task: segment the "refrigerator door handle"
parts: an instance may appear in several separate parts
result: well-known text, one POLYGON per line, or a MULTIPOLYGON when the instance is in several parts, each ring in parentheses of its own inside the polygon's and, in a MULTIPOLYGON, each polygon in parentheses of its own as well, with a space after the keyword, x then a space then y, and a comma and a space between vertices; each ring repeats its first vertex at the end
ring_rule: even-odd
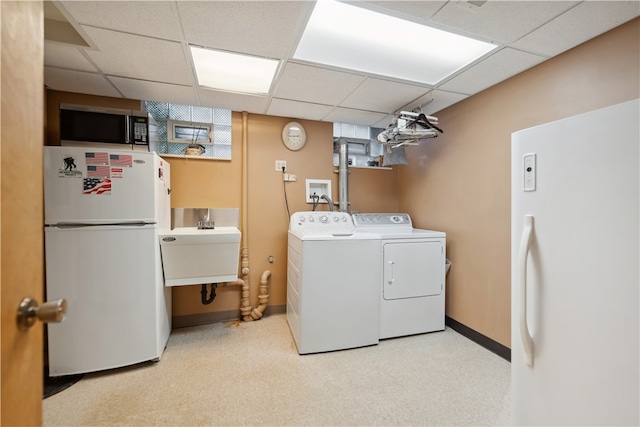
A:
POLYGON ((141 227, 154 223, 150 223, 142 221, 128 221, 130 222, 107 223, 59 223, 52 225, 47 225, 49 226, 61 229, 68 229, 88 227, 93 227, 116 226, 124 226, 141 227))
POLYGON ((525 215, 519 251, 518 265, 520 294, 519 301, 519 327, 521 340, 524 352, 524 357, 525 363, 529 366, 533 366, 533 340, 529 332, 527 324, 527 261, 533 229, 534 216, 530 215, 525 215))

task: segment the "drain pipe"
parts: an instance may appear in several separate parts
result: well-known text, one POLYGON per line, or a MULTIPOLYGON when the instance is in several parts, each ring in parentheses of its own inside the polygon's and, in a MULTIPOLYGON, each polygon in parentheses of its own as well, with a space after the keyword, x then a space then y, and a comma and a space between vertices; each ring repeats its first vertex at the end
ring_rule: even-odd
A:
POLYGON ((348 195, 348 143, 345 138, 339 138, 339 178, 339 212, 348 212, 349 208, 348 195))
POLYGON ((242 206, 241 210, 242 214, 242 245, 240 253, 241 259, 242 289, 240 308, 243 320, 248 321, 250 318, 251 307, 250 300, 249 269, 248 238, 248 143, 248 112, 243 110, 242 115, 242 206))
POLYGON ((265 310, 267 306, 269 297, 268 290, 268 285, 271 274, 271 270, 267 270, 263 272, 260 280, 259 295, 259 301, 260 305, 252 309, 251 314, 251 318, 254 320, 258 320, 262 317, 265 310))
POLYGON ((242 231, 240 256, 241 258, 241 274, 243 276, 236 281, 228 284, 241 286, 241 294, 240 309, 243 322, 244 321, 258 320, 262 317, 268 303, 268 283, 271 275, 271 271, 267 270, 262 274, 259 291, 259 306, 252 309, 250 301, 250 293, 248 235, 248 112, 243 110, 242 115, 242 206, 241 210, 242 214, 242 231))

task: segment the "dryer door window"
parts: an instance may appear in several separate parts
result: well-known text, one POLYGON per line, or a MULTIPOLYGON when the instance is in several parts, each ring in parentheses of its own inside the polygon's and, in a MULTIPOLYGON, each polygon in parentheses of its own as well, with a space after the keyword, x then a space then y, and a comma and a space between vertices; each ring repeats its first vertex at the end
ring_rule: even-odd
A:
POLYGON ((443 276, 444 263, 443 244, 438 241, 422 241, 420 242, 384 243, 383 250, 383 299, 388 300, 421 297, 437 295, 443 291, 443 276))

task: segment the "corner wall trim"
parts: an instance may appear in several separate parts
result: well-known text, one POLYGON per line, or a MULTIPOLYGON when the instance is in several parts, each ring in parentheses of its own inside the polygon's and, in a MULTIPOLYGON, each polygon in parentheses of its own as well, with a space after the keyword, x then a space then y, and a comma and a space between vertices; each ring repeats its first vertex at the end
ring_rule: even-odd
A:
POLYGON ((510 362, 511 362, 511 349, 474 330, 463 324, 445 315, 445 324, 457 332, 481 346, 510 362))

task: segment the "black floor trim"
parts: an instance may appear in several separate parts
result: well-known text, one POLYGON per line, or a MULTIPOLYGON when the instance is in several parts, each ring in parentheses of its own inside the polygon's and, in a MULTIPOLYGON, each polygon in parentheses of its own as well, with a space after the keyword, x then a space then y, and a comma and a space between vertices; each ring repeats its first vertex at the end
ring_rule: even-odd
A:
POLYGON ((452 329, 464 336, 497 355, 510 362, 511 360, 511 349, 474 330, 463 324, 445 315, 445 324, 452 329))
POLYGON ((44 366, 43 398, 45 399, 58 393, 66 389, 74 384, 83 378, 85 374, 79 374, 57 377, 49 377, 48 366, 44 366))

